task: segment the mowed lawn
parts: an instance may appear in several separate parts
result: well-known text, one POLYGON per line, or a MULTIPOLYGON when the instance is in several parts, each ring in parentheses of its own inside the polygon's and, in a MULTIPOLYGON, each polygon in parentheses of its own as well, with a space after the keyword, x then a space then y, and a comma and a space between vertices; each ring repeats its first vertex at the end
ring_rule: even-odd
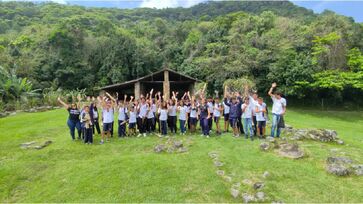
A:
MULTIPOLYGON (((98 144, 100 137, 96 136, 94 145, 86 145, 78 141, 71 141, 66 123, 67 112, 63 109, 40 113, 23 113, 0 119, 0 202, 242 202, 242 198, 234 199, 230 193, 231 185, 245 179, 260 180, 264 170, 271 174, 265 181, 263 190, 268 197, 267 201, 300 202, 363 202, 363 177, 354 176, 346 177, 338 177, 325 172, 325 158, 331 154, 331 149, 337 149, 340 154, 350 157, 359 163, 363 164, 363 112, 329 112, 298 110, 289 110, 286 119, 287 123, 297 128, 328 128, 337 130, 340 137, 347 143, 343 146, 339 145, 305 141, 300 144, 307 154, 306 158, 295 160, 280 157, 272 152, 265 153, 259 150, 260 140, 250 141, 243 138, 234 138, 229 134, 225 134, 220 137, 202 138, 198 134, 190 136, 175 136, 190 143, 188 153, 154 153, 153 149, 155 145, 166 141, 155 136, 144 138, 115 139, 103 145, 98 144), (216 174, 217 169, 207 154, 213 150, 219 153, 221 160, 225 165, 221 168, 234 179, 229 184, 216 174), (27 150, 19 148, 21 143, 32 141, 44 141, 49 139, 53 141, 51 145, 41 150, 27 150)), ((242 184, 241 191, 252 193, 251 187, 242 184)))

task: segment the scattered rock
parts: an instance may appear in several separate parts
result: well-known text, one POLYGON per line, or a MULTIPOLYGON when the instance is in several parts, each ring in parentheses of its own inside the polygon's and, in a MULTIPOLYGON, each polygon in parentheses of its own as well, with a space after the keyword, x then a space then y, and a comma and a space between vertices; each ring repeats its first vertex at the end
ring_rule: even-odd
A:
POLYGON ((286 127, 283 131, 283 135, 289 136, 292 140, 300 140, 307 139, 324 142, 335 142, 339 144, 344 144, 344 142, 337 137, 337 133, 335 130, 325 129, 296 129, 290 128, 292 129, 286 129, 286 127))
POLYGON ((214 159, 215 158, 219 157, 217 156, 219 155, 215 152, 211 152, 207 154, 209 155, 209 157, 214 159))
POLYGON ((24 149, 42 149, 46 147, 52 143, 52 142, 53 141, 49 140, 47 141, 46 141, 40 144, 38 144, 34 141, 21 144, 21 148, 24 149))
POLYGON ((224 176, 225 172, 222 170, 218 170, 216 171, 217 175, 222 176, 224 176))
POLYGON ((346 176, 352 173, 352 170, 351 170, 349 165, 352 163, 352 160, 348 158, 344 157, 328 157, 326 161, 327 163, 326 170, 330 173, 339 176, 346 176))
POLYGON ((237 189, 240 188, 241 184, 241 183, 238 182, 238 183, 233 184, 232 187, 237 189))
POLYGON ((265 171, 262 176, 264 178, 266 178, 270 176, 269 172, 267 171, 265 171))
POLYGON ((23 143, 19 146, 21 146, 21 148, 25 149, 32 145, 36 143, 35 141, 30 141, 32 142, 23 143))
POLYGON ((16 112, 12 112, 8 115, 11 116, 13 116, 17 114, 16 112))
POLYGON ((42 149, 47 146, 51 144, 53 142, 49 140, 47 141, 45 141, 42 145, 38 146, 35 146, 35 149, 42 149))
POLYGON ((280 144, 280 149, 278 151, 279 155, 281 155, 281 156, 293 159, 298 159, 303 157, 304 156, 304 152, 301 150, 297 144, 287 143, 283 144, 280 144))
POLYGON ((266 141, 272 143, 270 142, 275 142, 275 138, 270 136, 268 137, 266 137, 266 141))
POLYGON ((341 164, 329 164, 327 167, 327 171, 332 174, 334 174, 338 176, 346 176, 350 174, 351 173, 348 167, 345 166, 341 164))
POLYGON ((232 188, 231 191, 230 191, 233 198, 237 198, 238 197, 240 192, 239 191, 239 190, 232 188))
POLYGON ((344 145, 344 141, 340 140, 335 141, 338 143, 336 144, 343 145, 344 145))
POLYGON ((242 182, 247 185, 252 185, 253 182, 252 181, 248 179, 244 179, 242 182))
POLYGON ((265 200, 265 193, 263 192, 257 192, 255 196, 258 202, 260 202, 265 200))
POLYGON ((215 161, 214 164, 215 166, 220 167, 224 165, 223 163, 219 161, 215 161))
POLYGON ((181 153, 188 152, 188 148, 184 147, 182 147, 177 150, 181 153))
POLYGON ((183 147, 183 145, 182 141, 174 141, 174 144, 173 144, 175 148, 179 148, 183 147))
POLYGON ((269 143, 266 143, 264 142, 260 144, 260 149, 264 151, 268 151, 270 148, 270 147, 269 143))
POLYGON ((246 203, 252 202, 256 200, 254 196, 247 193, 243 193, 242 196, 243 202, 246 203))
POLYGON ((225 176, 223 177, 226 182, 232 182, 232 177, 229 176, 225 176))
POLYGON ((253 184, 253 188, 256 190, 260 189, 264 187, 264 183, 262 182, 257 182, 253 184))
POLYGON ((328 157, 327 160, 328 163, 351 163, 353 162, 350 158, 344 157, 328 157))
POLYGON ((354 171, 355 174, 359 176, 362 176, 363 174, 363 165, 352 165, 352 167, 354 171))
POLYGON ((162 152, 166 150, 166 146, 162 144, 159 144, 155 146, 154 149, 155 152, 158 153, 162 152))

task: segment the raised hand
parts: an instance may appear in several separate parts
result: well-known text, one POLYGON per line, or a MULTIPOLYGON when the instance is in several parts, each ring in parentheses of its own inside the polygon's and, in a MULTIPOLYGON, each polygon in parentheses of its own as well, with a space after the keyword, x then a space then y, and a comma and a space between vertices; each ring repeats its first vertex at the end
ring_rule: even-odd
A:
POLYGON ((272 86, 270 87, 275 88, 277 86, 276 82, 272 83, 272 86))

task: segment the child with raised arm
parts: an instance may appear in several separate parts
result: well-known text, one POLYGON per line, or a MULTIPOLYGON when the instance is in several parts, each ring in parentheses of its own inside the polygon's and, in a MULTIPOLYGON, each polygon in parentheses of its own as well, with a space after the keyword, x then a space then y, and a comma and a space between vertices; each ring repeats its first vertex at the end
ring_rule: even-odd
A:
POLYGON ((256 118, 257 124, 257 131, 260 139, 261 139, 265 136, 266 118, 266 111, 267 113, 266 105, 261 97, 260 98, 259 96, 257 105, 255 107, 256 118))
POLYGON ((219 120, 221 116, 221 113, 223 110, 222 104, 220 103, 218 98, 216 98, 214 102, 213 111, 214 121, 216 124, 216 133, 217 135, 221 135, 219 120))
POLYGON ((182 135, 185 135, 186 131, 187 122, 186 124, 186 122, 188 118, 187 111, 188 111, 188 107, 185 105, 183 100, 181 100, 180 102, 179 100, 179 105, 177 109, 178 109, 179 115, 179 120, 181 132, 182 135))
POLYGON ((125 93, 124 98, 124 100, 119 100, 118 103, 118 136, 119 138, 127 136, 126 135, 126 123, 123 122, 127 121, 128 117, 127 112, 128 114, 128 110, 126 104, 127 96, 125 93))
POLYGON ((281 92, 279 92, 273 93, 274 87, 275 89, 277 85, 276 83, 272 83, 272 85, 268 93, 268 94, 271 98, 273 102, 272 113, 272 122, 271 133, 271 137, 274 137, 276 131, 276 137, 279 137, 281 132, 281 128, 278 127, 278 125, 282 116, 284 115, 286 111, 286 107, 287 103, 286 104, 286 99, 281 96, 282 95, 281 92))

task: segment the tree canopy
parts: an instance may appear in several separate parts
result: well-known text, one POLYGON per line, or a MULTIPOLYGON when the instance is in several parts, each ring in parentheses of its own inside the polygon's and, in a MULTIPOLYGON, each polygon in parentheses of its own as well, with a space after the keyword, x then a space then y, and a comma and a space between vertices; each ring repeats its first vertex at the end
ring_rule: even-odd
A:
POLYGON ((339 15, 330 11, 317 14, 286 1, 258 2, 232 1, 230 2, 207 2, 188 8, 146 9, 89 8, 51 3, 11 2, 0 2, 0 61, 2 81, 7 81, 14 76, 20 79, 26 79, 33 89, 60 88, 67 90, 84 89, 91 91, 96 87, 133 79, 150 73, 166 66, 194 77, 208 82, 208 90, 211 94, 215 90, 222 91, 224 82, 229 79, 240 79, 246 77, 253 80, 259 92, 266 92, 272 81, 276 81, 284 94, 295 98, 338 97, 344 100, 344 93, 354 93, 354 100, 362 102, 363 90, 362 82, 363 62, 363 25, 355 22, 352 18, 339 15))

